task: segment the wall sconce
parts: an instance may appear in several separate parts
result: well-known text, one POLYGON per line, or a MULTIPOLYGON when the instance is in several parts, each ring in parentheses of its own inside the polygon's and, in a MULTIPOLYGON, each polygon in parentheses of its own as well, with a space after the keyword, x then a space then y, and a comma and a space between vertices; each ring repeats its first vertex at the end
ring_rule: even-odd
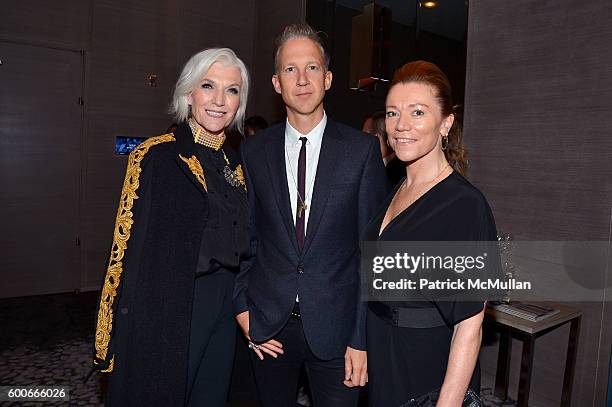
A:
POLYGON ((157 75, 155 74, 149 74, 148 78, 148 82, 147 83, 149 87, 156 87, 157 85, 157 75))

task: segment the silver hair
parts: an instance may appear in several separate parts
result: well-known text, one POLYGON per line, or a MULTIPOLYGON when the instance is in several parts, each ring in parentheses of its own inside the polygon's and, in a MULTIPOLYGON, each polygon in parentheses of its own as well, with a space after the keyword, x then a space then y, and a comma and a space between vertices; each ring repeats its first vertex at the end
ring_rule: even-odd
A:
POLYGON ((310 25, 303 23, 293 24, 286 26, 280 35, 276 38, 275 43, 276 47, 274 61, 274 67, 275 73, 279 73, 279 57, 281 48, 287 41, 298 38, 305 38, 309 39, 319 46, 323 55, 325 72, 328 70, 330 61, 330 56, 326 49, 322 39, 317 31, 314 30, 310 25))
POLYGON ((242 84, 240 87, 240 100, 238 109, 229 127, 234 128, 243 133, 244 121, 248 96, 249 82, 250 82, 248 70, 242 60, 229 48, 211 48, 202 51, 192 56, 185 65, 175 86, 173 97, 169 110, 178 122, 183 122, 189 117, 190 107, 187 100, 192 91, 198 86, 203 77, 214 63, 218 62, 227 67, 232 66, 238 68, 241 74, 242 84))

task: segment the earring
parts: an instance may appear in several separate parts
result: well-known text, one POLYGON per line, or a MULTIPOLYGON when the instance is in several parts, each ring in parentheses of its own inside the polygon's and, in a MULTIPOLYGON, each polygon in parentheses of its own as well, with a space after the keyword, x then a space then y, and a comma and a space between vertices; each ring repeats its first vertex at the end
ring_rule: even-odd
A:
POLYGON ((446 151, 448 144, 448 134, 444 135, 441 135, 442 138, 441 143, 442 147, 442 151, 446 151))

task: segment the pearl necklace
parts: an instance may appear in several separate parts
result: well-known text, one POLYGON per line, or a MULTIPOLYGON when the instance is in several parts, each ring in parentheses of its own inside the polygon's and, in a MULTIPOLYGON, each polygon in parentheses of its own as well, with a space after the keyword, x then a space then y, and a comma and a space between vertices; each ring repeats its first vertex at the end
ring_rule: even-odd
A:
POLYGON ((189 118, 188 123, 192 132, 195 142, 209 148, 211 148, 217 151, 221 148, 226 138, 224 134, 220 135, 215 135, 208 132, 199 125, 193 118, 189 118))

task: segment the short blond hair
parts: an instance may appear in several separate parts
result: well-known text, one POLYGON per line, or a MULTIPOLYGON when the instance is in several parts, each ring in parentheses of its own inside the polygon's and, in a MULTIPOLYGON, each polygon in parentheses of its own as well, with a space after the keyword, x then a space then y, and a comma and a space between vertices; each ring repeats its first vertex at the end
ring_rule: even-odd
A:
POLYGON ((328 70, 330 61, 330 56, 326 49, 323 41, 319 33, 313 29, 310 25, 303 23, 299 23, 286 26, 281 33, 275 40, 276 45, 274 63, 274 69, 275 73, 279 73, 279 57, 281 48, 287 41, 298 38, 305 38, 309 39, 319 46, 323 55, 325 72, 328 70))

